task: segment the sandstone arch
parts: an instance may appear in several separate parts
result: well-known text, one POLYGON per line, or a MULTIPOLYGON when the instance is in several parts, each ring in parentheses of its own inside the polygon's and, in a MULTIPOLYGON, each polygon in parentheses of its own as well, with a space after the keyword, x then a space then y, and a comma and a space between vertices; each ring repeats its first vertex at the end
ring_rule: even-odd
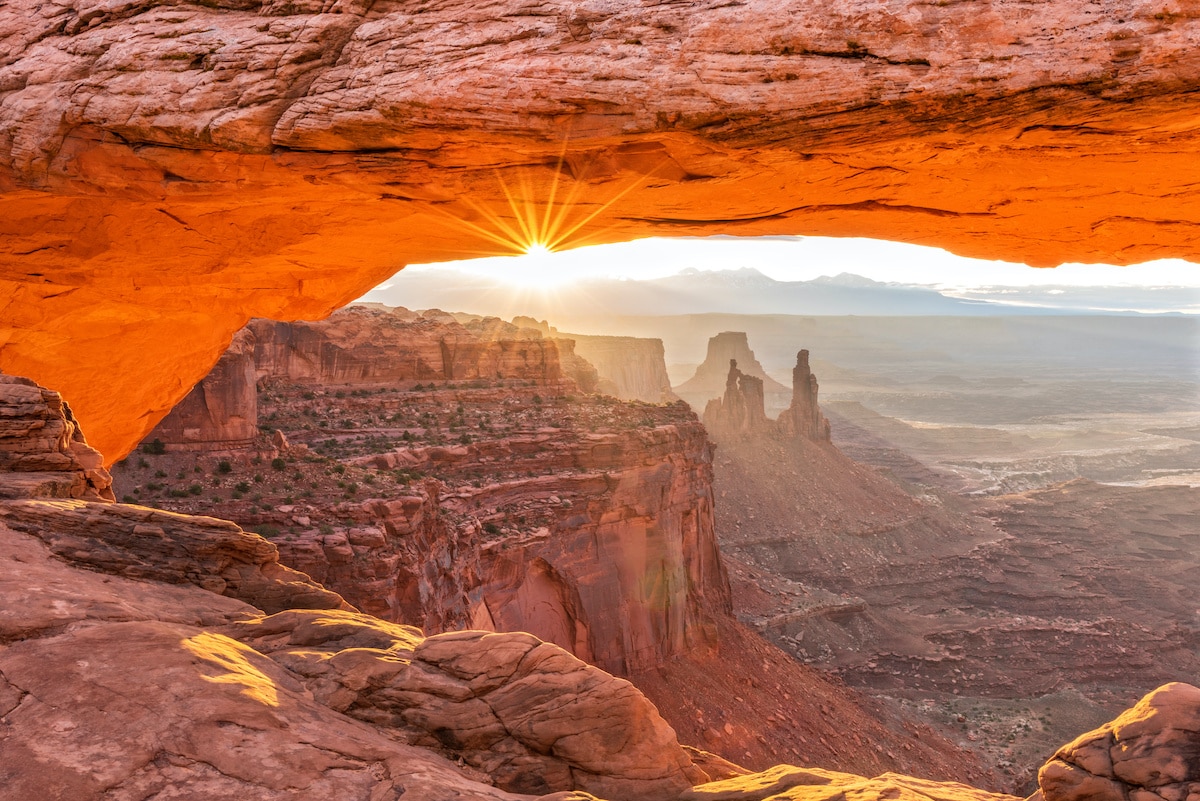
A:
POLYGON ((0 369, 33 377, 67 395, 101 451, 118 458, 205 374, 231 336, 251 315, 288 319, 323 316, 408 262, 451 258, 500 248, 468 223, 489 228, 484 208, 511 218, 497 175, 545 200, 556 174, 587 185, 576 221, 614 200, 579 232, 603 241, 672 234, 857 234, 939 245, 963 254, 1051 265, 1070 260, 1127 263, 1161 257, 1200 258, 1200 100, 1200 5, 1195 0, 1028 3, 1014 0, 821 4, 771 0, 624 3, 509 0, 487 8, 462 0, 418 4, 379 0, 243 0, 50 3, 10 0, 0 12, 0 369))

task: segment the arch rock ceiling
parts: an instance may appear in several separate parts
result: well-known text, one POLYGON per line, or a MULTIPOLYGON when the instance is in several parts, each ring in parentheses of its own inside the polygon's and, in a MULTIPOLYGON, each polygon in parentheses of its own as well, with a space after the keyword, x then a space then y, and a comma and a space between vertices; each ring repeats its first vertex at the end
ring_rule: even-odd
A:
POLYGON ((1189 0, 928 1, 668 0, 404 0, 6 0, 0 14, 0 367, 61 390, 104 453, 120 457, 207 371, 236 329, 252 315, 283 319, 322 316, 408 263, 503 252, 504 227, 517 228, 505 192, 531 204, 533 229, 561 216, 560 234, 580 223, 565 245, 657 235, 804 234, 870 236, 942 246, 958 253, 1049 266, 1066 261, 1136 262, 1157 257, 1199 257, 1200 2, 1189 0))

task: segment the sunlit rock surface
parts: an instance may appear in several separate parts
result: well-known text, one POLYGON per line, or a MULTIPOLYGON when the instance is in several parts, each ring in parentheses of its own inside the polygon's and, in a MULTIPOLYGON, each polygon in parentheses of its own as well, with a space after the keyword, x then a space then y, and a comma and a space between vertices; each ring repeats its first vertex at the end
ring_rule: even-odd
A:
POLYGON ((1050 265, 1067 260, 1129 262, 1169 256, 1200 258, 1195 84, 1200 72, 1200 20, 1191 4, 1062 2, 1034 8, 1015 0, 974 3, 787 3, 505 4, 483 8, 452 0, 416 7, 391 2, 49 3, 11 0, 0 11, 0 367, 65 392, 109 459, 123 455, 207 372, 236 329, 252 317, 315 317, 352 299, 406 263, 520 250, 511 239, 617 240, 654 234, 814 234, 875 236, 944 246, 964 254, 1050 265), (509 207, 505 190, 532 203, 525 232, 509 207))
POLYGON ((1156 689, 1116 719, 1062 747, 1042 768, 1039 774, 1040 793, 1044 801, 1156 801, 1160 799, 1190 799, 1200 796, 1200 688, 1181 683, 1172 683, 1156 689))
POLYGON ((79 498, 98 501, 114 501, 111 477, 103 467, 103 456, 89 445, 70 409, 58 393, 39 386, 29 379, 0 374, 0 498, 79 498))

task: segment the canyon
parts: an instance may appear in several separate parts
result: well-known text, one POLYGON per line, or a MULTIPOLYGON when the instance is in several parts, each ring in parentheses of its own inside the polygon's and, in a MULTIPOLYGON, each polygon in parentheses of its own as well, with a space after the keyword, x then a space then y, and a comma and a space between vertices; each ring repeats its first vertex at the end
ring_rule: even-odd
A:
MULTIPOLYGON (((941 246, 960 254, 1038 264, 1196 257, 1196 85, 1200 15, 1188 4, 861 3, 554 4, 181 2, 69 3, 11 0, 0 16, 0 674, 0 786, 18 798, 142 799, 195 791, 210 797, 485 798, 1012 799, 948 780, 1021 782, 1037 764, 1040 801, 1188 799, 1197 792, 1197 689, 1169 679, 1194 674, 1195 494, 1173 487, 1046 483, 1073 470, 1059 461, 950 455, 932 467, 894 448, 881 431, 899 432, 936 452, 940 435, 906 432, 894 408, 955 404, 964 393, 894 392, 889 409, 843 407, 848 447, 899 469, 892 478, 839 452, 838 416, 828 434, 801 359, 784 421, 766 426, 767 383, 742 360, 726 404, 727 359, 719 364, 714 451, 686 406, 612 402, 590 393, 602 378, 564 345, 483 319, 399 315, 391 346, 412 345, 402 365, 348 324, 344 341, 277 326, 324 317, 407 264, 660 235, 866 235, 941 246), (1019 685, 1038 681, 1048 663, 1071 668, 1042 698, 1058 705, 1038 718, 1019 685), (545 626, 550 643, 522 633, 441 631, 460 624, 545 626), (915 722, 942 714, 978 747, 972 752, 915 722), (353 599, 281 561, 286 551, 353 599), (233 343, 223 379, 195 390, 233 343), (578 658, 579 654, 628 672, 634 685, 578 658), (1097 545, 1092 533, 1111 526, 1130 535, 1097 545), (235 522, 187 513, 227 505, 235 522), (623 559, 596 573, 592 566, 619 545, 623 559), (980 752, 1007 773, 984 776, 980 752), (576 526, 592 536, 560 550, 576 526), (430 340, 416 329, 467 331, 430 340)), ((1101 413, 1112 389, 1103 380, 1066 394, 1066 408, 1101 413)), ((1187 444, 1143 459, 1147 473, 1187 468, 1187 444)), ((1188 442, 1190 422, 1169 418, 1148 439, 1188 442)), ((786 353, 830 354, 790 329, 786 353)), ((1003 395, 1013 409, 1045 401, 1037 388, 1003 395)))
MULTIPOLYGON (((379 343, 412 327, 424 353, 442 354, 441 337, 453 338, 463 352, 513 351, 507 334, 535 352, 562 339, 539 344, 532 326, 444 313, 352 307, 320 323, 298 325, 251 323, 248 332, 267 325, 276 344, 263 353, 262 383, 255 400, 262 429, 252 448, 237 449, 217 436, 202 457, 159 436, 204 425, 206 419, 187 420, 194 405, 180 405, 133 456, 114 467, 122 499, 191 514, 215 512, 271 539, 285 564, 303 571, 368 613, 435 633, 463 628, 528 631, 605 670, 629 677, 651 698, 676 730, 757 767, 800 757, 850 771, 920 770, 959 780, 987 780, 984 767, 926 727, 912 727, 893 711, 848 691, 789 658, 730 616, 729 584, 715 538, 710 447, 706 431, 685 405, 624 402, 600 395, 581 397, 571 381, 552 369, 533 379, 432 380, 428 364, 407 356, 380 360, 379 343), (820 698, 820 718, 780 712, 779 696, 820 698), (339 371, 325 379, 315 372, 316 354, 339 371), (680 694, 680 688, 708 681, 705 695, 680 694), (748 679, 769 663, 772 682, 748 679), (293 378, 278 365, 296 365, 293 378), (853 733, 838 724, 854 719, 853 733)), ((230 371, 218 369, 192 391, 224 394, 209 381, 226 381, 230 371)), ((647 376, 663 373, 661 361, 647 376)))
MULTIPOLYGON (((691 798, 753 799, 908 798, 935 801, 1013 801, 1013 797, 888 773, 874 777, 780 764, 757 774, 709 752, 680 746, 675 731, 637 689, 530 635, 466 631, 432 635, 361 613, 338 594, 280 563, 280 548, 233 523, 71 495, 90 475, 77 463, 58 472, 78 472, 78 480, 39 486, 43 498, 0 501, 2 543, 0 647, 0 775, 15 799, 68 792, 75 798, 134 798, 176 787, 204 787, 209 797, 281 797, 298 792, 367 798, 511 798, 574 791, 584 797, 660 800, 691 798), (103 759, 77 757, 102 747, 103 759)), ((1042 770, 1040 796, 1047 801, 1128 797, 1128 793, 1187 794, 1198 779, 1191 762, 1200 695, 1189 685, 1168 684, 1143 699, 1134 709, 1060 749, 1042 770), (1099 759, 1116 737, 1138 748, 1134 755, 1099 759)), ((27 454, 17 467, 56 462, 79 448, 61 398, 22 379, 9 379, 0 394, 4 416, 47 421, 60 436, 33 438, 30 425, 3 430, 4 451, 27 454)), ((909 730, 903 749, 929 748, 932 733, 909 730)), ((277 452, 305 451, 282 436, 264 437, 277 452)), ((378 411, 378 395, 359 386, 350 396, 378 411)), ((195 458, 194 452, 146 453, 155 460, 195 458)), ((761 657, 765 643, 735 642, 734 647, 761 657)), ((403 448, 368 457, 375 461, 419 449, 403 448)), ((829 442, 791 441, 831 451, 829 442)), ((768 717, 792 717, 780 707, 768 717)), ((695 419, 678 404, 673 413, 695 419)))

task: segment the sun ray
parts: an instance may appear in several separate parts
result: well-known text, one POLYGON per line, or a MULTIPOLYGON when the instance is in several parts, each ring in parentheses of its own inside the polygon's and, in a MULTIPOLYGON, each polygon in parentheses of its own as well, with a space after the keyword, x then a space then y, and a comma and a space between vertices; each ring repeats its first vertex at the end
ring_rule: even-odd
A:
MULTIPOLYGON (((592 230, 587 230, 594 222, 632 192, 644 186, 646 181, 654 178, 665 160, 648 171, 635 176, 611 196, 599 203, 585 201, 584 194, 597 188, 587 182, 588 164, 573 170, 568 182, 563 173, 567 162, 568 142, 564 142, 548 181, 539 181, 536 176, 526 172, 507 178, 496 170, 495 179, 508 209, 481 203, 467 196, 459 199, 478 216, 476 220, 469 220, 449 209, 432 206, 432 210, 453 220, 508 255, 520 255, 536 259, 545 257, 554 252, 600 241, 604 234, 614 229, 616 224, 604 225, 592 230), (544 198, 539 196, 539 187, 546 190, 544 198)), ((472 252, 487 256, 498 255, 494 251, 484 249, 472 252)))

